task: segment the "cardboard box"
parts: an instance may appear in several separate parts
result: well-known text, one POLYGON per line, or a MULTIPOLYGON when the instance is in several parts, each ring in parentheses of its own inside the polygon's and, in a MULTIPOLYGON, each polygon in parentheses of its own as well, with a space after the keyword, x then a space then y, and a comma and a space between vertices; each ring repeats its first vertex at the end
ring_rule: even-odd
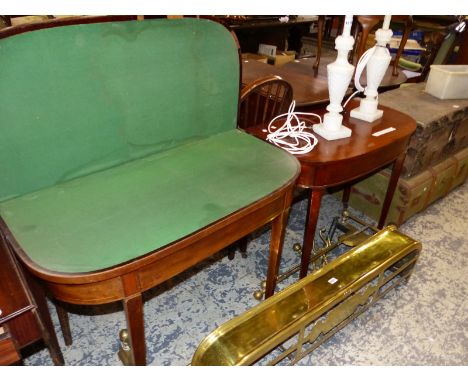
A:
POLYGON ((261 62, 266 63, 268 62, 268 58, 267 56, 253 53, 242 53, 241 55, 242 61, 245 61, 252 60, 261 62))
POLYGON ((296 51, 284 51, 278 50, 276 46, 272 45, 264 44, 259 44, 258 55, 265 56, 267 57, 267 62, 272 65, 280 67, 289 62, 294 60, 296 56, 296 51))
POLYGON ((36 16, 30 15, 32 16, 23 16, 11 17, 10 21, 12 26, 16 26, 24 24, 28 24, 38 22, 48 21, 48 17, 46 16, 36 16))
POLYGON ((278 50, 275 57, 274 58, 273 64, 276 66, 280 67, 291 61, 295 60, 296 52, 294 51, 282 51, 278 50))
POLYGON ((274 58, 276 55, 277 47, 273 45, 263 44, 259 44, 258 53, 258 54, 263 55, 264 55, 270 58, 274 58))
POLYGON ((426 92, 440 99, 468 99, 468 65, 431 65, 429 74, 425 89, 426 92))

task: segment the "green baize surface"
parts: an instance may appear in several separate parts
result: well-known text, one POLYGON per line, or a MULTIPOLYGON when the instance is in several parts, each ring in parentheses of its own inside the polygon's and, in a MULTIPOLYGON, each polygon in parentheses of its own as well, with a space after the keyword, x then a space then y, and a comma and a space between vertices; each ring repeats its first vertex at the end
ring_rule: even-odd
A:
POLYGON ((57 272, 85 272, 99 270, 131 260, 183 237, 261 198, 291 179, 297 169, 297 162, 285 153, 240 131, 231 131, 187 144, 174 149, 133 161, 126 164, 0 203, 0 213, 22 247, 35 263, 46 269, 57 272))
POLYGON ((20 34, 0 40, 0 83, 4 91, 0 92, 0 201, 18 196, 180 145, 187 141, 231 130, 236 127, 237 107, 239 88, 239 59, 233 38, 223 26, 207 20, 193 19, 170 20, 153 20, 104 23, 58 27, 20 34))
POLYGON ((231 35, 224 27, 211 21, 187 18, 179 20, 151 20, 67 26, 28 32, 0 40, 0 82, 6 91, 0 93, 0 214, 26 254, 39 266, 53 272, 91 272, 127 262, 190 234, 269 194, 289 180, 295 173, 298 165, 295 159, 278 149, 236 130, 239 83, 239 60, 236 45, 231 35))

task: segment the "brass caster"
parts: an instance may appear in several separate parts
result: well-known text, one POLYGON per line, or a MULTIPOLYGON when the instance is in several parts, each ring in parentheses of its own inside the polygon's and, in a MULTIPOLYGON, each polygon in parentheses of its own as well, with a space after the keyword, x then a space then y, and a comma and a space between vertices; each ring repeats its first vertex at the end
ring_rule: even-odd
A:
POLYGON ((260 284, 260 286, 261 290, 255 291, 253 295, 254 297, 257 301, 261 301, 263 298, 265 294, 266 288, 266 280, 263 280, 260 284))
POLYGON ((129 334, 127 329, 123 329, 119 332, 120 346, 118 353, 118 357, 125 366, 129 366, 134 364, 133 359, 132 352, 131 348, 129 344, 129 334))
POLYGON ((264 291, 259 291, 261 290, 254 292, 253 297, 258 301, 262 301, 264 295, 264 291))
POLYGON ((130 350, 129 341, 129 334, 127 329, 122 329, 119 333, 119 338, 121 343, 121 347, 124 351, 128 351, 130 350))
POLYGON ((299 254, 299 255, 302 254, 302 247, 300 243, 295 243, 293 246, 293 251, 299 254))

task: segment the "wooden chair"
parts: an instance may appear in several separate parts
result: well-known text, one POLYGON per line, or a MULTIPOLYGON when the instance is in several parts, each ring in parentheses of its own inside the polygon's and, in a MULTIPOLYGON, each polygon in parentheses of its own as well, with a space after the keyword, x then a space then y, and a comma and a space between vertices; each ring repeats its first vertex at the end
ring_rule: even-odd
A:
POLYGON ((326 23, 326 18, 324 15, 320 15, 318 19, 318 23, 317 44, 317 50, 316 57, 315 61, 313 65, 313 72, 315 77, 319 76, 318 75, 318 71, 320 63, 322 49, 323 39, 326 33, 330 33, 328 29, 327 32, 325 27, 326 23))
POLYGON ((244 87, 241 91, 239 106, 238 122, 238 126, 242 129, 264 123, 268 122, 274 117, 287 111, 293 99, 293 90, 291 84, 278 76, 274 75, 258 79, 244 87))
MULTIPOLYGON (((238 122, 238 127, 242 129, 268 122, 276 116, 286 112, 293 99, 293 90, 291 84, 278 76, 270 76, 261 78, 244 87, 241 91, 239 103, 238 122)), ((247 237, 246 236, 229 248, 228 257, 231 261, 234 257, 234 248, 239 247, 243 258, 246 258, 247 237)))
MULTIPOLYGON (((413 24, 412 16, 407 16, 397 15, 392 17, 392 24, 403 24, 403 35, 395 58, 392 62, 380 86, 381 89, 388 90, 397 87, 402 83, 406 81, 406 76, 398 71, 398 63, 403 51, 413 24)), ((366 49, 366 45, 370 32, 376 28, 383 20, 384 16, 374 15, 369 16, 363 15, 355 16, 353 24, 353 35, 355 39, 354 47, 350 55, 350 60, 355 66, 366 49)), ((336 55, 321 58, 323 35, 325 34, 322 20, 322 25, 319 21, 318 44, 317 57, 312 67, 314 76, 321 75, 326 76, 326 65, 332 62, 336 59, 336 55)), ((343 22, 341 20, 339 29, 342 29, 343 22)), ((363 76, 363 82, 365 82, 365 76, 363 76)), ((340 30, 337 34, 341 34, 340 30)))
MULTIPOLYGON (((281 68, 281 76, 292 84, 296 98, 298 108, 307 111, 320 106, 325 106, 329 103, 327 65, 337 59, 336 50, 323 49, 322 44, 327 33, 325 25, 326 17, 319 17, 317 43, 317 55, 315 60, 308 57, 303 57, 288 63, 281 68)), ((412 16, 392 16, 392 23, 404 23, 404 34, 396 58, 387 71, 378 90, 385 91, 398 87, 403 83, 407 81, 407 77, 402 73, 398 71, 398 61, 404 49, 412 24, 412 16)), ((384 16, 357 16, 353 25, 353 33, 356 39, 353 50, 350 54, 350 61, 356 63, 365 50, 367 38, 374 27, 376 27, 384 16)), ((338 22, 338 36, 341 32, 344 19, 344 15, 338 22)), ((365 87, 366 79, 365 69, 360 83, 365 87)), ((256 65, 255 70, 251 67, 250 72, 258 73, 260 68, 256 65)), ((351 95, 353 83, 351 83, 347 94, 351 95)), ((262 74, 267 74, 266 70, 262 70, 262 74)))
MULTIPOLYGON (((355 64, 366 50, 366 45, 369 34, 375 27, 382 22, 385 16, 377 16, 361 15, 355 17, 355 21, 354 36, 355 40, 353 61, 355 64)), ((391 22, 394 23, 403 25, 403 32, 400 44, 395 57, 392 61, 391 66, 393 67, 392 72, 392 76, 396 77, 399 73, 398 68, 398 62, 401 56, 409 36, 413 22, 412 16, 396 15, 392 17, 391 22)))

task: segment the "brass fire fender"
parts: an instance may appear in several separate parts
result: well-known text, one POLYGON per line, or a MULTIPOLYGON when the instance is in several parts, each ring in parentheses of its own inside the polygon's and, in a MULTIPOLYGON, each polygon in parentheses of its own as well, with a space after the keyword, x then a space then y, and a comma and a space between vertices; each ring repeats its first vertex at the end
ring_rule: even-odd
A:
POLYGON ((348 323, 367 309, 388 292, 410 276, 421 249, 420 243, 397 231, 395 226, 388 226, 343 255, 251 309, 218 327, 201 342, 192 359, 192 365, 250 365, 262 360, 268 365, 285 364, 294 364, 319 346, 348 323))

